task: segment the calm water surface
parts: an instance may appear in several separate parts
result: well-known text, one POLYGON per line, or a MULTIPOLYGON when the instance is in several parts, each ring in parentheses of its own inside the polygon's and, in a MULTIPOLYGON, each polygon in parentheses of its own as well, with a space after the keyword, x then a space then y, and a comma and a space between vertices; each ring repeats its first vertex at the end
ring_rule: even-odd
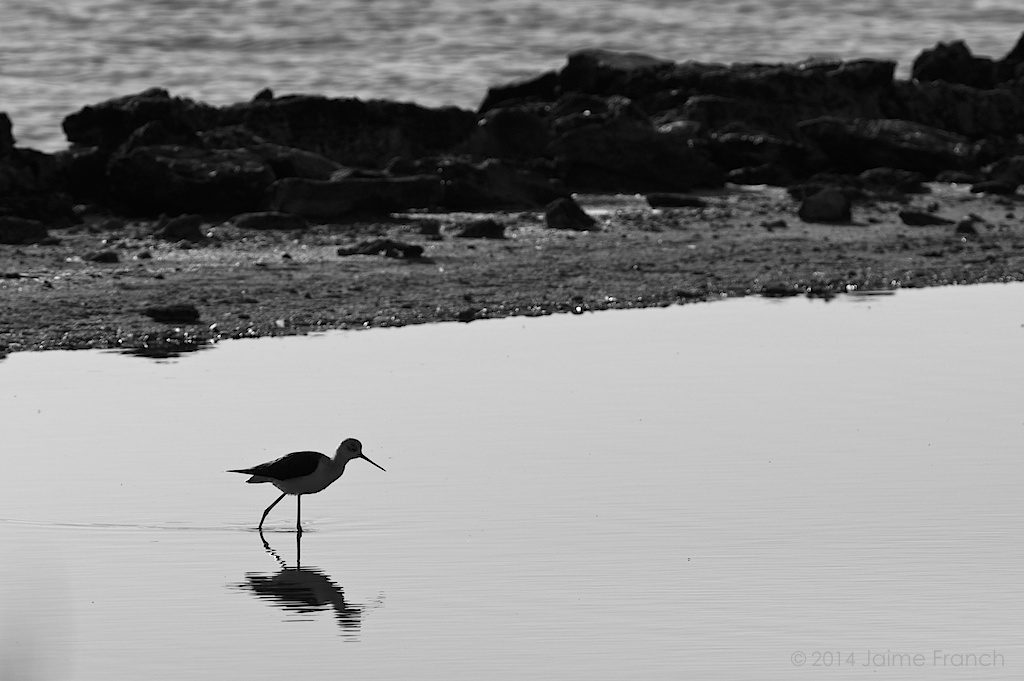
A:
POLYGON ((917 53, 941 40, 965 39, 976 53, 1000 58, 1011 49, 1024 29, 1024 6, 1017 0, 851 0, 565 0, 555 3, 526 0, 494 0, 484 3, 441 0, 4 0, 0 7, 0 110, 10 113, 20 144, 49 149, 65 147, 60 120, 82 106, 156 86, 219 104, 245 100, 265 86, 281 93, 310 92, 341 96, 377 97, 476 107, 489 85, 563 66, 567 52, 584 47, 636 50, 678 60, 765 61, 800 60, 812 55, 898 59, 904 76, 917 53))
POLYGON ((153 678, 452 679, 740 679, 844 678, 1017 679, 1024 666, 1024 569, 1021 442, 1024 435, 1024 286, 1011 285, 940 289, 824 302, 743 300, 676 308, 328 334, 324 336, 225 343, 211 351, 162 362, 102 352, 16 354, 0 362, 0 396, 5 484, 0 500, 0 666, 11 678, 80 680, 153 678), (282 502, 268 518, 267 547, 253 528, 276 492, 224 472, 298 449, 332 450, 345 436, 357 436, 386 473, 356 460, 337 484, 302 504, 306 531, 297 547, 292 499, 282 502))

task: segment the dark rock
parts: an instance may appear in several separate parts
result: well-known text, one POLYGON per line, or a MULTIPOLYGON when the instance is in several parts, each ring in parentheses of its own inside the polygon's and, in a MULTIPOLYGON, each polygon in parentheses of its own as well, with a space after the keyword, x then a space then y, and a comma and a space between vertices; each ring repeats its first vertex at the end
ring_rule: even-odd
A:
POLYGON ((434 206, 440 201, 442 190, 441 181, 438 177, 430 175, 417 175, 405 177, 352 178, 324 181, 289 178, 275 182, 270 189, 269 203, 272 210, 304 217, 310 219, 328 219, 344 215, 356 210, 396 211, 434 206))
POLYGON ((562 130, 552 143, 550 149, 568 186, 575 191, 608 192, 684 191, 692 187, 714 187, 723 184, 723 173, 711 162, 706 154, 692 146, 686 137, 670 132, 661 132, 654 127, 650 119, 629 100, 621 97, 613 97, 608 100, 608 113, 585 116, 581 114, 570 120, 565 117, 556 124, 562 130))
MULTIPOLYGON (((765 134, 782 137, 790 136, 796 122, 796 116, 789 105, 706 94, 695 94, 687 99, 680 109, 670 114, 677 119, 688 122, 702 133, 709 133, 714 131, 735 132, 748 135, 765 134)), ((662 125, 668 123, 667 114, 663 114, 657 117, 662 125)))
POLYGON ((432 219, 421 219, 414 221, 413 225, 417 228, 419 234, 431 237, 440 237, 441 233, 440 230, 441 224, 438 220, 432 219))
POLYGON ((799 218, 805 222, 828 223, 848 223, 851 219, 851 203, 848 197, 841 191, 835 188, 825 188, 803 200, 798 212, 799 218))
POLYGON ((464 323, 468 323, 481 318, 484 311, 480 308, 472 307, 467 307, 456 314, 456 320, 464 323))
POLYGON ((575 92, 570 92, 561 96, 549 109, 549 116, 553 120, 556 132, 561 131, 557 128, 574 127, 579 123, 580 119, 595 115, 607 115, 610 111, 608 99, 597 95, 575 92))
POLYGON ((0 244, 23 244, 40 243, 46 241, 49 237, 46 227, 38 221, 16 217, 0 216, 0 244))
POLYGON ((202 230, 203 220, 202 215, 188 214, 170 218, 162 217, 158 224, 155 236, 165 240, 174 241, 201 242, 206 238, 202 230))
POLYGON ((98 251, 88 253, 82 256, 83 260, 99 263, 104 263, 108 264, 117 263, 121 260, 118 253, 112 250, 100 250, 98 251))
POLYGON ((480 120, 477 128, 467 145, 470 154, 477 158, 529 159, 544 156, 553 138, 544 109, 535 105, 521 105, 514 107, 503 107, 490 110, 480 120))
POLYGON ((160 323, 183 324, 189 324, 198 322, 201 318, 199 310, 192 304, 184 303, 176 303, 178 304, 159 305, 149 306, 143 310, 143 314, 160 323))
MULTIPOLYGON (((698 123, 704 131, 739 132, 747 134, 768 134, 792 141, 800 121, 823 116, 846 118, 881 118, 893 83, 894 61, 860 60, 851 62, 829 62, 811 61, 793 64, 677 65, 671 80, 679 81, 687 98, 678 106, 678 117, 698 123)), ((649 99, 643 101, 646 106, 652 106, 649 99)))
POLYGON ((263 200, 264 193, 274 179, 274 174, 265 162, 251 152, 242 149, 228 150, 208 150, 177 146, 138 147, 115 155, 111 159, 108 172, 109 190, 112 199, 130 211, 140 214, 241 212, 258 208, 263 200))
POLYGON ((882 93, 893 84, 897 63, 892 60, 885 60, 864 58, 840 62, 836 66, 827 68, 826 77, 837 84, 850 88, 855 91, 877 93, 882 93))
POLYGON ((914 60, 912 68, 912 78, 921 81, 930 81, 939 80, 951 83, 958 83, 981 89, 989 89, 995 85, 996 77, 995 64, 991 58, 973 56, 964 41, 955 41, 950 43, 939 43, 933 48, 924 51, 914 60))
POLYGON ((704 208, 708 205, 707 201, 701 198, 687 194, 678 193, 652 192, 645 195, 648 204, 653 208, 674 208, 679 207, 704 208))
POLYGON ((242 125, 269 142, 314 152, 344 165, 381 168, 395 156, 416 158, 444 153, 463 143, 476 128, 476 116, 473 112, 453 107, 427 108, 414 104, 379 100, 363 101, 352 98, 330 98, 317 96, 296 95, 248 102, 222 108, 219 112, 220 125, 242 125))
POLYGON ((819 116, 829 112, 858 117, 869 115, 877 108, 879 99, 892 84, 896 65, 894 61, 863 59, 846 62, 838 60, 811 60, 788 64, 743 63, 708 69, 698 73, 697 86, 702 93, 749 101, 766 101, 789 102, 798 116, 819 116))
POLYGON ((1011 137, 1024 131, 1024 100, 1009 88, 997 88, 989 90, 981 90, 960 84, 941 81, 920 82, 916 81, 896 81, 885 104, 883 114, 885 118, 896 118, 914 122, 974 139, 980 139, 991 136, 1002 137, 1011 137))
POLYGON ((78 219, 74 214, 70 197, 64 192, 57 157, 36 150, 15 148, 4 155, 0 154, 0 215, 15 216, 42 221, 52 226, 64 226, 77 223, 78 219))
POLYGON ((973 147, 968 139, 962 136, 908 121, 887 119, 881 120, 854 119, 848 120, 829 117, 823 117, 799 123, 799 130, 821 147, 833 167, 841 171, 858 173, 875 167, 888 167, 916 171, 932 176, 942 170, 969 166, 974 162, 973 147))
POLYGON ((52 155, 30 149, 14 149, 0 159, 0 195, 16 193, 30 193, 57 190, 58 172, 57 159, 52 155))
POLYGON ((386 238, 380 238, 361 242, 357 245, 350 247, 340 247, 337 252, 339 256, 360 255, 382 255, 386 257, 405 259, 415 259, 423 257, 424 247, 419 245, 401 242, 386 238))
POLYGON ((891 192, 920 194, 929 192, 927 188, 923 183, 926 178, 920 173, 892 168, 873 168, 860 173, 859 178, 865 186, 887 193, 891 192))
POLYGON ((452 210, 463 210, 532 209, 542 207, 554 199, 569 195, 558 181, 548 176, 549 164, 537 161, 528 164, 492 159, 477 163, 458 157, 411 159, 394 159, 387 169, 392 174, 412 174, 435 177, 441 182, 441 195, 437 205, 452 210))
POLYGON ((490 87, 485 98, 479 108, 478 113, 483 114, 494 108, 512 103, 534 102, 538 101, 547 102, 556 99, 559 88, 559 75, 553 71, 549 71, 536 76, 515 81, 502 85, 490 87))
POLYGON ((968 218, 958 221, 953 234, 960 236, 975 236, 979 233, 977 228, 973 219, 968 218))
POLYGON ((863 183, 858 176, 830 173, 818 173, 801 182, 792 184, 786 188, 787 192, 792 198, 801 201, 825 189, 835 189, 843 193, 846 198, 852 201, 868 198, 868 193, 864 191, 863 183))
MULTIPOLYGON (((349 179, 388 179, 400 177, 406 175, 417 175, 422 173, 412 172, 391 172, 387 169, 382 170, 359 168, 355 168, 343 166, 333 172, 328 179, 335 181, 339 181, 349 179)), ((398 158, 392 160, 398 164, 398 158)))
POLYGON ((664 134, 672 134, 676 136, 687 140, 691 142, 701 141, 706 147, 710 146, 706 137, 702 137, 702 129, 700 125, 692 121, 675 119, 675 114, 669 114, 674 117, 670 119, 665 119, 658 116, 652 116, 652 121, 658 131, 664 134))
POLYGON ((78 147, 56 153, 55 158, 60 184, 71 196, 80 201, 93 201, 101 203, 108 203, 106 173, 111 152, 97 147, 78 147))
POLYGON ((14 150, 15 140, 12 131, 12 124, 10 119, 6 113, 0 111, 0 158, 6 157, 14 150))
POLYGON ((330 179, 334 173, 344 168, 342 165, 319 154, 312 152, 269 142, 241 126, 228 126, 201 133, 199 137, 204 146, 211 149, 246 149, 265 161, 278 179, 293 177, 323 180, 330 179))
POLYGON ((186 130, 195 131, 214 127, 218 116, 216 108, 184 98, 172 98, 167 91, 159 88, 153 88, 140 93, 113 99, 91 106, 87 106, 65 118, 63 122, 63 128, 69 142, 75 145, 112 149, 124 143, 134 131, 151 122, 160 121, 168 130, 181 131, 186 130))
POLYGON ((456 232, 455 236, 465 238, 505 239, 505 233, 504 235, 505 226, 493 219, 489 218, 468 221, 456 232))
POLYGON ((581 208, 572 197, 563 197, 552 202, 545 208, 545 221, 548 228, 566 230, 585 231, 595 229, 596 221, 581 208))
MULTIPOLYGON (((394 157, 387 163, 382 172, 382 176, 389 176, 393 177, 424 174, 429 174, 434 172, 434 163, 429 159, 410 159, 402 157, 394 157)), ((340 179, 352 175, 354 169, 348 167, 344 167, 339 172, 332 174, 331 179, 340 179)))
POLYGON ((961 184, 971 184, 982 181, 984 178, 979 171, 968 171, 950 170, 948 171, 943 171, 936 175, 935 181, 940 183, 961 184))
POLYGON ((138 147, 157 146, 190 146, 201 147, 202 143, 200 137, 192 128, 181 122, 174 119, 151 121, 134 130, 120 147, 122 152, 138 147))
POLYGON ((311 179, 329 179, 344 167, 339 164, 315 153, 284 146, 267 143, 248 147, 248 150, 260 157, 270 166, 278 179, 291 177, 311 179))
POLYGON ((308 228, 308 223, 301 217, 287 213, 268 211, 262 212, 243 213, 232 217, 230 221, 238 228, 242 229, 265 230, 299 230, 308 228))
POLYGON ((985 179, 992 180, 996 180, 1008 185, 1013 184, 1024 184, 1024 155, 1017 155, 1004 158, 981 169, 985 179))
POLYGON ((997 179, 995 180, 990 180, 974 183, 970 189, 971 193, 985 193, 1003 195, 1011 195, 1015 194, 1018 188, 1019 184, 1015 181, 1004 179, 997 179))
POLYGON ((460 210, 535 209, 546 205, 554 200, 569 195, 561 182, 534 168, 495 159, 490 159, 477 164, 455 159, 442 159, 427 165, 442 181, 442 194, 440 205, 450 210, 460 210))
POLYGON ((1024 62, 1024 33, 1008 54, 996 63, 996 73, 998 82, 1017 80, 1022 74, 1024 62))
POLYGON ((769 164, 777 167, 790 168, 797 173, 802 173, 811 165, 813 152, 804 145, 772 135, 744 133, 723 133, 714 135, 708 147, 712 159, 719 167, 729 170, 740 168, 763 166, 769 164))
POLYGON ((241 125, 226 125, 199 132, 197 136, 199 142, 198 146, 210 149, 224 149, 251 148, 265 144, 269 144, 266 140, 245 127, 241 125))
POLYGON ((760 290, 760 294, 765 297, 792 297, 804 293, 804 289, 800 285, 784 282, 768 282, 763 285, 760 290))
POLYGON ((635 98, 663 88, 661 78, 670 74, 675 66, 675 62, 638 53, 620 52, 601 49, 586 49, 570 53, 566 65, 559 74, 560 89, 564 92, 574 91, 602 95, 620 95, 635 98))
POLYGON ((787 186, 794 181, 793 176, 787 168, 775 163, 767 163, 760 165, 737 168, 726 173, 726 180, 734 184, 755 185, 787 186))
POLYGON ((127 221, 121 218, 113 216, 109 216, 90 221, 88 225, 88 230, 93 233, 114 232, 118 232, 122 230, 126 227, 127 221))
POLYGON ((465 141, 477 126, 475 113, 453 107, 427 108, 415 104, 384 101, 363 101, 352 98, 337 99, 302 95, 275 97, 269 92, 251 101, 223 107, 214 107, 183 98, 172 98, 166 90, 156 88, 140 93, 88 106, 64 119, 66 137, 75 145, 99 147, 109 151, 119 147, 139 128, 157 122, 162 126, 140 134, 137 146, 195 145, 180 136, 207 131, 226 126, 243 126, 268 143, 305 150, 347 165, 382 168, 393 156, 419 157, 447 152, 465 141))
POLYGON ((931 213, 907 209, 899 211, 899 217, 904 224, 911 226, 920 226, 943 225, 953 224, 954 221, 931 213))

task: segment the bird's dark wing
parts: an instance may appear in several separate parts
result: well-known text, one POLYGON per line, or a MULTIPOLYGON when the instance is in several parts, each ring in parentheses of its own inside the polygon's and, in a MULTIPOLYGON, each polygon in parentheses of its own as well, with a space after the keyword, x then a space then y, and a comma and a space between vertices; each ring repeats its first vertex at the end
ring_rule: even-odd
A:
POLYGON ((276 460, 255 466, 251 468, 232 472, 237 472, 268 477, 277 480, 286 480, 312 474, 315 470, 320 460, 324 455, 318 452, 310 451, 292 452, 276 460))

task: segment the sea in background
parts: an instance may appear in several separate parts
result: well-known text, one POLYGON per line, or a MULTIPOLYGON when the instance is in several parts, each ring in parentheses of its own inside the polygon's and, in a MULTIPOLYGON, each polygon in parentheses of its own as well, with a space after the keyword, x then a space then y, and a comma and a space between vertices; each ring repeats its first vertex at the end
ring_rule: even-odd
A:
POLYGON ((493 0, 484 4, 455 0, 4 0, 0 5, 0 110, 12 117, 17 144, 52 151, 67 146, 59 125, 63 117, 85 105, 160 85, 175 94, 220 104, 246 100, 265 86, 279 94, 306 93, 413 101, 429 105, 453 104, 474 109, 489 86, 563 66, 567 53, 587 46, 639 51, 677 60, 723 61, 795 61, 811 56, 892 58, 899 62, 899 74, 906 76, 916 54, 939 41, 964 39, 976 54, 1001 57, 1011 49, 1024 29, 1024 4, 1017 0, 853 0, 841 3, 830 0, 565 0, 556 3, 527 0, 493 0))

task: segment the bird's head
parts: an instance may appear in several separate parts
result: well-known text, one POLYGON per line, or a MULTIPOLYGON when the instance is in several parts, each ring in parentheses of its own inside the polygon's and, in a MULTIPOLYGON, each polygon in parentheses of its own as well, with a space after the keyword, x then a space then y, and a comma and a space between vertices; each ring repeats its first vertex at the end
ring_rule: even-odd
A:
POLYGON ((336 459, 343 460, 347 462, 357 458, 362 458, 383 471, 386 470, 374 462, 364 455, 362 451, 362 446, 359 440, 352 438, 348 438, 340 444, 336 452, 336 459))

